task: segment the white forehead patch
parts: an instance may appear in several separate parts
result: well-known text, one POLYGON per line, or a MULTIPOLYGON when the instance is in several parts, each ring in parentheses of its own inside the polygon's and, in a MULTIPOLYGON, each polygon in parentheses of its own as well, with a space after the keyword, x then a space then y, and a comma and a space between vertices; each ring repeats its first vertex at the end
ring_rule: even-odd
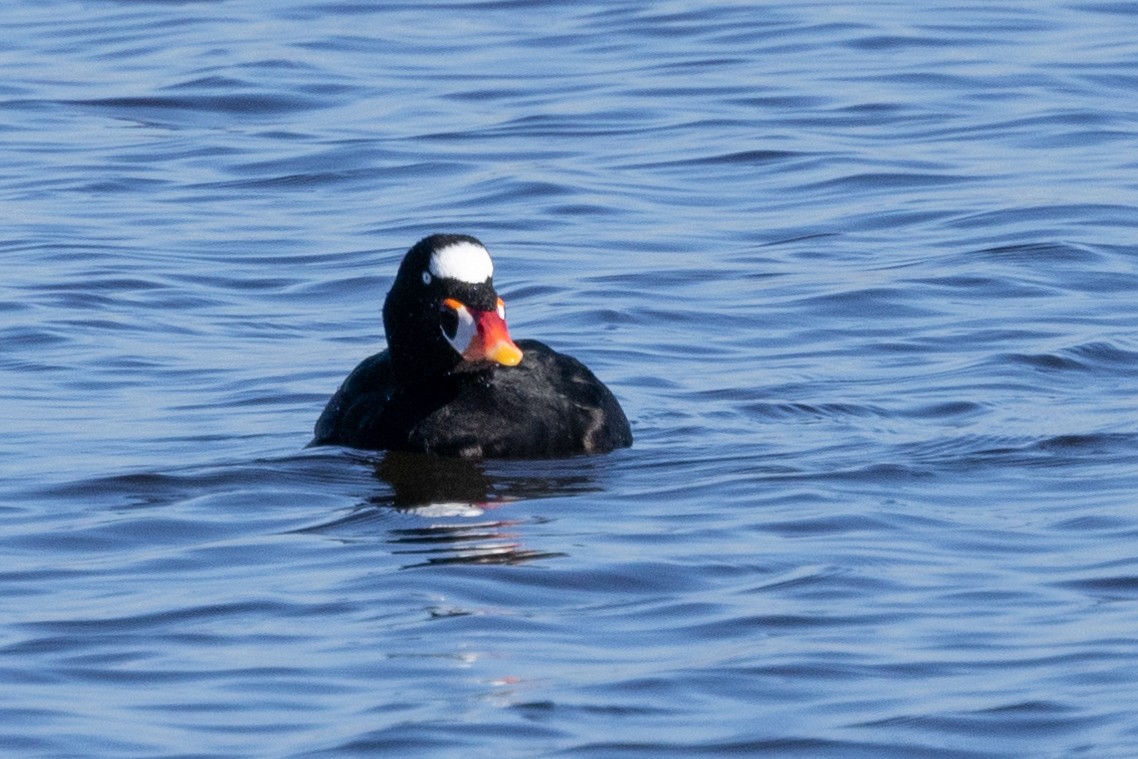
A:
POLYGON ((493 275, 493 265, 487 250, 480 245, 465 241, 460 241, 437 249, 432 253, 429 264, 429 271, 436 277, 451 279, 473 284, 481 284, 493 275))

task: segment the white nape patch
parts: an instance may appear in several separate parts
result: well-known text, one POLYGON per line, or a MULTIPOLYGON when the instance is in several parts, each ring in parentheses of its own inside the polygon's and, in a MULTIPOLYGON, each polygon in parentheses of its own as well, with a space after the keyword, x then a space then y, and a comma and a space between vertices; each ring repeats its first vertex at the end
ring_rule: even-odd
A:
POLYGON ((489 254, 484 247, 467 241, 460 241, 435 250, 430 257, 429 271, 437 277, 452 279, 472 284, 481 284, 493 275, 493 265, 489 254))

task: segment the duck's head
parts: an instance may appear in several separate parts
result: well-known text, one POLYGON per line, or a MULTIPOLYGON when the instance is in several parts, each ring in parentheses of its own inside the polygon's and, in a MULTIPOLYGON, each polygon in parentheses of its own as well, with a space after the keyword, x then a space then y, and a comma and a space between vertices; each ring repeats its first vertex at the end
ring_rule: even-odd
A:
POLYGON ((383 318, 393 368, 399 380, 405 383, 463 370, 484 368, 495 365, 516 366, 522 359, 522 352, 510 339, 505 319, 504 303, 493 287, 493 263, 485 247, 476 239, 467 235, 435 234, 420 240, 406 253, 384 305, 383 318))

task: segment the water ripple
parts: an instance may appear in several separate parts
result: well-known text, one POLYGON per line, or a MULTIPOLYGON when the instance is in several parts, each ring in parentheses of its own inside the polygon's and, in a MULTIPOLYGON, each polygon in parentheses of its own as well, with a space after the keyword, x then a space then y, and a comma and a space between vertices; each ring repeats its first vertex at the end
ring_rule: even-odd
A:
POLYGON ((351 756, 384 752, 521 756, 1129 756, 1138 724, 1133 716, 1138 405, 1128 390, 1138 362, 1134 47, 1129 4, 918 6, 452 2, 425 9, 416 3, 286 2, 46 4, 17 0, 4 10, 0 178, 7 230, 0 240, 0 398, 7 434, 0 438, 0 596, 9 599, 0 633, 0 744, 22 756, 233 756, 351 756), (469 231, 489 244, 515 336, 538 338, 585 361, 617 394, 633 422, 637 446, 610 456, 559 461, 457 462, 306 446, 320 406, 359 359, 384 347, 381 306, 403 251, 423 234, 469 231))

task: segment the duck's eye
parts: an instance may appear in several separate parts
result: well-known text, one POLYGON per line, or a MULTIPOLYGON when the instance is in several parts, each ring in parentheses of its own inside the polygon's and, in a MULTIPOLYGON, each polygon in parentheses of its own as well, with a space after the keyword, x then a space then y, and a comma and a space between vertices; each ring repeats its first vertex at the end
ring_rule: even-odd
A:
POLYGON ((457 333, 459 322, 459 317, 456 311, 444 305, 440 311, 440 326, 445 336, 450 340, 454 340, 457 333))
POLYGON ((496 305, 496 310, 499 317, 504 321, 505 319, 505 306, 504 301, 498 297, 496 305))
POLYGON ((432 281, 432 274, 428 271, 423 271, 421 277, 422 281, 424 285, 429 285, 432 281))

